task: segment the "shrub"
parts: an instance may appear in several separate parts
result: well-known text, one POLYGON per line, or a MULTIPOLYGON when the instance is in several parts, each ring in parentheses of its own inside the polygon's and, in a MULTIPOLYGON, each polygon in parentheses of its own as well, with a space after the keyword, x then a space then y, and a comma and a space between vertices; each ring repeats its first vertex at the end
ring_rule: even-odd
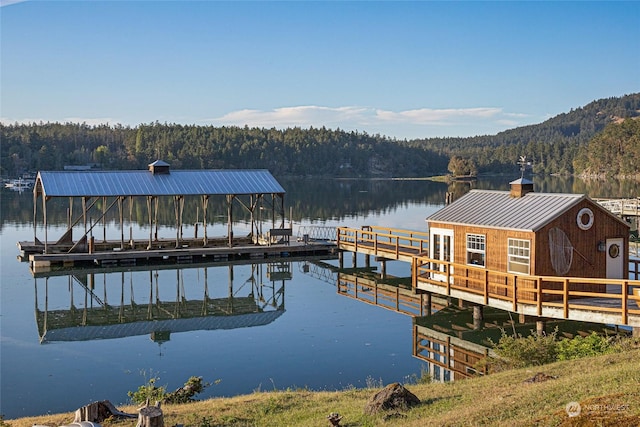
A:
POLYGON ((521 334, 510 336, 503 330, 502 335, 498 343, 492 343, 497 354, 508 362, 509 367, 515 368, 542 365, 556 361, 558 354, 558 347, 556 339, 557 330, 550 334, 542 335, 538 335, 534 333, 524 338, 521 334))
POLYGON ((558 360, 568 360, 614 352, 614 348, 611 340, 609 337, 598 335, 596 332, 592 332, 589 336, 583 337, 578 335, 571 339, 564 339, 558 342, 558 360))
POLYGON ((144 384, 140 386, 135 392, 129 391, 128 394, 134 404, 143 404, 147 402, 151 402, 162 401, 166 394, 166 390, 164 386, 156 386, 157 377, 153 376, 144 384))

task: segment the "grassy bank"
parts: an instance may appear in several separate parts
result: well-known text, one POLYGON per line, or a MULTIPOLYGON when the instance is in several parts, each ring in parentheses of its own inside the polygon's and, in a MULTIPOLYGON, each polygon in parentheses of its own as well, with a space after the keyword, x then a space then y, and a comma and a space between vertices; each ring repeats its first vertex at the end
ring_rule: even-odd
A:
MULTIPOLYGON (((640 426, 640 349, 626 352, 551 364, 537 369, 526 368, 499 373, 475 379, 444 383, 435 383, 407 386, 423 403, 401 414, 365 416, 363 409, 369 399, 379 389, 349 389, 338 392, 314 392, 306 390, 292 390, 261 392, 230 398, 219 398, 181 405, 167 405, 163 407, 165 425, 182 424, 186 426, 328 426, 327 415, 335 411, 343 416, 341 426, 475 426, 479 425, 540 426, 640 426), (581 407, 580 415, 569 419, 565 407, 569 402, 578 402, 581 407), (542 382, 525 382, 539 372, 556 377, 542 382)), ((34 425, 58 426, 71 423, 74 415, 70 413, 3 421, 5 425, 16 427, 30 427, 34 425)), ((133 427, 137 422, 133 420, 106 422, 102 425, 133 427)), ((132 406, 117 408, 130 413, 137 413, 136 408, 132 406)))

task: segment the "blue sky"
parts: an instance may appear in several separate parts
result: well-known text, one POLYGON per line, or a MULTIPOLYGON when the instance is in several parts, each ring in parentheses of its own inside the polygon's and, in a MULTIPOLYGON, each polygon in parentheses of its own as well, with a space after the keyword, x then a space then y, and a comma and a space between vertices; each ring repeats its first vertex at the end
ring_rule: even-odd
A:
POLYGON ((4 123, 46 121, 122 124, 132 126, 152 122, 223 126, 230 125, 285 128, 295 126, 355 130, 403 139, 494 134, 503 130, 535 123, 585 105, 594 100, 640 92, 640 2, 409 2, 329 1, 325 2, 113 1, 1 1, 0 16, 1 32, 0 120, 4 123))

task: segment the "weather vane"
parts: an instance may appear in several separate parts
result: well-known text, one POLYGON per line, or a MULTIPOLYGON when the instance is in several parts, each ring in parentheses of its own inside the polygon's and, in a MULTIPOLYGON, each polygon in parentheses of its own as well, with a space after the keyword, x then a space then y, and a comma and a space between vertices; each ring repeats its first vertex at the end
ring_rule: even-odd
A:
POLYGON ((517 162, 520 166, 521 174, 521 178, 524 178, 524 174, 527 168, 528 167, 532 168, 533 162, 528 160, 526 156, 520 156, 518 162, 517 162))

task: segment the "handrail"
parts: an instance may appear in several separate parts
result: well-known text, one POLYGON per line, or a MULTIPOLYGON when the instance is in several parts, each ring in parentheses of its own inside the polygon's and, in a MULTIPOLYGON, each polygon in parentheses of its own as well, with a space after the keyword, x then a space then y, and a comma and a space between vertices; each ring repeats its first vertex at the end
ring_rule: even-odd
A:
POLYGON ((428 233, 381 227, 365 226, 360 229, 347 227, 337 227, 337 245, 339 249, 376 254, 391 258, 408 260, 412 262, 411 272, 413 289, 417 290, 419 281, 441 289, 439 293, 449 296, 452 291, 463 291, 485 305, 489 305, 490 301, 500 301, 501 306, 516 312, 522 307, 532 307, 538 316, 543 316, 543 311, 548 312, 550 308, 561 310, 564 318, 568 318, 572 310, 585 310, 609 314, 614 313, 620 316, 621 324, 628 324, 629 315, 640 316, 640 297, 633 293, 633 289, 640 289, 640 259, 630 257, 628 267, 628 280, 616 279, 526 275, 521 275, 490 270, 481 267, 430 259, 428 255, 428 233), (639 308, 632 308, 634 302, 639 308))
POLYGON ((400 255, 410 256, 413 254, 423 253, 428 249, 429 233, 411 231, 392 228, 373 226, 365 226, 360 229, 348 227, 337 227, 337 243, 338 247, 345 247, 352 248, 355 252, 359 248, 366 248, 374 251, 392 255, 397 259, 400 255))
MULTIPOLYGON (((414 273, 412 283, 414 289, 419 288, 419 283, 425 283, 442 288, 443 293, 450 295, 452 290, 463 291, 483 298, 486 305, 490 299, 510 303, 514 312, 518 310, 518 306, 525 305, 536 307, 538 315, 541 315, 544 308, 561 308, 564 318, 568 318, 570 310, 587 310, 594 312, 620 314, 621 324, 628 324, 629 314, 640 315, 640 297, 633 294, 633 289, 640 289, 640 280, 523 275, 488 270, 481 267, 435 260, 422 255, 414 257, 412 269, 414 273), (443 271, 448 271, 447 280, 435 279, 434 275, 442 275, 443 271), (631 308, 629 301, 634 301, 639 308, 631 308)), ((637 269, 640 261, 632 260, 637 269)))

